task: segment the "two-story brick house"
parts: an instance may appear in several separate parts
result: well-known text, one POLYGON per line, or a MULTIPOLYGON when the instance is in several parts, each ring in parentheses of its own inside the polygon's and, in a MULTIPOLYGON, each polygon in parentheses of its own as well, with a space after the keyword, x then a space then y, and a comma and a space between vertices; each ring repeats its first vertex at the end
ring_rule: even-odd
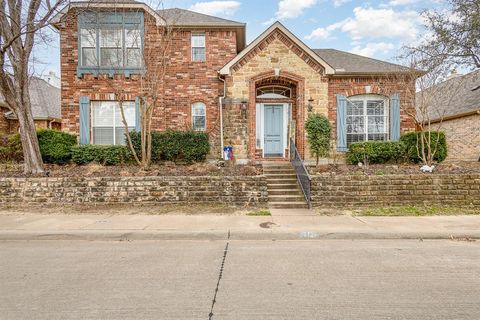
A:
POLYGON ((160 94, 164 108, 158 110, 153 117, 154 129, 203 130, 210 134, 213 157, 220 157, 222 145, 232 144, 236 160, 256 160, 288 157, 289 141, 293 140, 302 156, 309 157, 304 122, 310 111, 326 114, 334 127, 334 137, 338 152, 347 150, 349 143, 357 141, 398 139, 401 132, 414 130, 414 121, 407 115, 414 109, 411 95, 414 82, 407 68, 392 64, 332 49, 314 50, 308 47, 280 23, 275 23, 247 46, 245 39, 245 24, 180 9, 154 10, 143 3, 134 1, 73 2, 51 21, 60 32, 62 129, 79 135, 80 143, 111 144, 123 143, 123 128, 119 115, 116 88, 122 88, 125 111, 129 127, 139 129, 138 105, 143 70, 156 60, 142 61, 142 54, 160 42, 155 37, 166 24, 175 26, 164 85, 160 94))

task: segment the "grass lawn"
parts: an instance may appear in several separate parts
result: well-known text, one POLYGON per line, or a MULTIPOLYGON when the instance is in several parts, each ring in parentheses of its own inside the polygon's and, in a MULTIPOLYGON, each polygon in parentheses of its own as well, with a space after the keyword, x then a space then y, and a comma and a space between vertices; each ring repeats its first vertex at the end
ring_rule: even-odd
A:
POLYGON ((245 215, 250 216, 271 216, 271 212, 268 210, 258 210, 256 211, 249 212, 245 215))
POLYGON ((476 215, 480 214, 480 208, 466 207, 437 206, 436 206, 398 206, 394 207, 387 207, 371 208, 356 210, 353 211, 353 215, 360 216, 428 216, 451 215, 476 215))

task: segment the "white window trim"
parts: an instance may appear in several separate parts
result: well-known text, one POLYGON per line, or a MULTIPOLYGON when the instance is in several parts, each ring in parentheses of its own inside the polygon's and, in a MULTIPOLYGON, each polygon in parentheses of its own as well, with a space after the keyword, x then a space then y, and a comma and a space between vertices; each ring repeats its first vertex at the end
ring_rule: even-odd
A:
MULTIPOLYGON (((384 106, 384 119, 385 117, 384 126, 385 131, 386 132, 382 133, 386 135, 386 140, 379 140, 382 141, 390 141, 390 126, 389 122, 390 116, 389 111, 389 98, 381 95, 369 94, 371 95, 365 95, 353 96, 346 99, 350 102, 355 102, 362 101, 363 105, 364 130, 363 134, 365 135, 365 140, 362 142, 373 141, 380 141, 378 140, 368 140, 368 126, 367 103, 368 101, 379 100, 383 100, 384 106)), ((349 133, 345 132, 348 142, 348 137, 349 133)), ((346 117, 348 118, 349 116, 347 113, 346 117)), ((347 127, 344 129, 347 130, 347 127)))
POLYGON ((205 103, 200 101, 197 101, 191 104, 191 120, 192 128, 194 131, 201 132, 205 132, 207 128, 207 108, 205 103), (194 107, 195 104, 199 104, 203 105, 204 111, 204 128, 202 129, 195 129, 194 126, 194 117, 201 117, 199 116, 195 116, 193 111, 194 107))
POLYGON ((206 41, 206 33, 203 31, 196 31, 191 33, 190 41, 191 47, 191 61, 194 62, 206 62, 207 58, 206 41), (205 49, 205 56, 204 60, 195 60, 194 57, 194 53, 193 55, 194 48, 201 48, 205 49), (193 38, 194 36, 198 36, 201 35, 204 37, 204 45, 203 47, 193 46, 193 38))

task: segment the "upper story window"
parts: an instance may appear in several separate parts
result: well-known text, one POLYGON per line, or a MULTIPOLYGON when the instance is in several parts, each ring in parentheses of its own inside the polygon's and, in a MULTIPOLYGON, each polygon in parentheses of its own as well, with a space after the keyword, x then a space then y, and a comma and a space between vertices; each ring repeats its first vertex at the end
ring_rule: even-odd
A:
POLYGON ((192 57, 192 61, 198 61, 202 62, 206 61, 206 50, 205 33, 200 33, 196 32, 198 33, 192 33, 191 38, 192 57))
POLYGON ((79 28, 79 58, 78 75, 80 76, 84 73, 116 73, 126 71, 130 72, 135 70, 139 70, 142 66, 142 62, 141 55, 143 43, 143 13, 139 12, 131 12, 115 13, 106 12, 90 13, 80 13, 78 20, 79 28))
POLYGON ((355 142, 380 140, 381 141, 388 140, 388 135, 389 129, 388 125, 389 121, 388 106, 388 99, 384 97, 375 95, 366 95, 362 96, 356 96, 350 97, 347 101, 346 128, 347 146, 355 142))
POLYGON ((195 102, 197 103, 192 104, 192 129, 196 131, 205 131, 206 127, 206 107, 204 103, 200 102, 195 102))

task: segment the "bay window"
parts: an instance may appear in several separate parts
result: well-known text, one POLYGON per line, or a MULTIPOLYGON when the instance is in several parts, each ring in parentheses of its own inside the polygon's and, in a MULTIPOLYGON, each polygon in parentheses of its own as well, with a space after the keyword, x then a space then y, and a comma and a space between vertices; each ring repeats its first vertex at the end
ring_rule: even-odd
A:
POLYGON ((143 44, 143 13, 139 12, 131 12, 115 13, 102 12, 98 13, 81 13, 78 18, 79 24, 79 62, 77 73, 80 76, 87 72, 97 74, 102 72, 115 73, 123 70, 129 73, 133 71, 139 71, 142 65, 141 53, 143 44))
POLYGON ((348 98, 346 112, 346 138, 347 146, 354 142, 371 141, 384 141, 389 139, 388 134, 389 130, 388 125, 389 121, 388 108, 388 99, 381 96, 369 95, 363 96, 356 96, 348 98))
MULTIPOLYGON (((121 111, 119 102, 115 101, 94 101, 92 104, 92 144, 111 145, 125 145, 125 128, 122 119, 121 111)), ((124 115, 128 126, 128 130, 131 131, 135 130, 136 118, 136 110, 134 101, 125 101, 123 104, 124 115)))

